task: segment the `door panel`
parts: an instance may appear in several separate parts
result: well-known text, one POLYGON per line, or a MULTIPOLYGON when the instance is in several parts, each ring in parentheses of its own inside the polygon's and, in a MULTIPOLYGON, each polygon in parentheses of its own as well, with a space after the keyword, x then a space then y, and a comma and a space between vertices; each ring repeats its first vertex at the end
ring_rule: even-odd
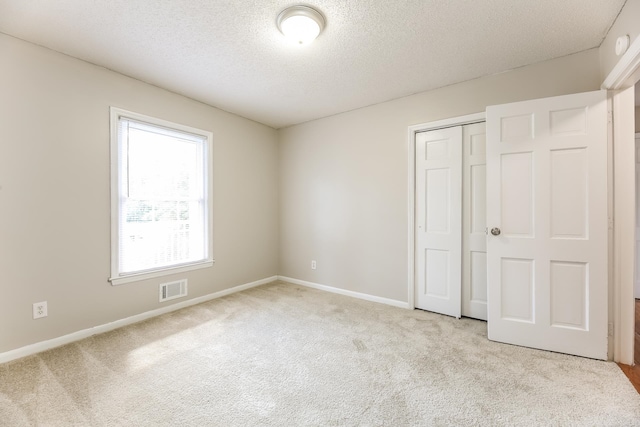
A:
POLYGON ((461 302, 460 280, 461 274, 461 158, 462 132, 460 127, 444 129, 420 133, 416 135, 416 221, 417 225, 416 244, 416 270, 415 307, 460 318, 461 302))
POLYGON ((504 257, 500 261, 500 276, 501 280, 500 284, 501 296, 501 318, 514 321, 531 323, 535 322, 534 312, 534 289, 535 285, 534 280, 534 260, 530 259, 517 259, 504 257))
POLYGON ((551 288, 551 326, 588 330, 588 326, 586 322, 586 309, 588 306, 587 294, 588 290, 587 282, 588 272, 588 267, 587 263, 564 262, 552 261, 551 266, 550 286, 551 288))
POLYGON ((501 214, 501 229, 505 236, 534 237, 534 228, 533 197, 534 193, 533 176, 533 156, 531 152, 520 152, 518 153, 507 153, 502 156, 500 165, 501 175, 510 177, 510 179, 501 181, 500 190, 502 196, 500 208, 501 214))
POLYGON ((489 234, 487 242, 488 308, 488 332, 491 340, 601 359, 607 359, 607 228, 607 112, 605 91, 594 92, 487 107, 487 226, 501 230, 497 235, 489 234))
POLYGON ((588 164, 587 149, 583 148, 555 150, 550 151, 551 161, 550 172, 551 208, 550 212, 551 218, 551 237, 556 239, 569 238, 587 238, 588 224, 588 205, 587 168, 588 164))
POLYGON ((425 170, 426 214, 425 218, 426 222, 425 225, 427 233, 433 233, 448 234, 450 230, 450 215, 451 203, 450 199, 451 187, 451 172, 449 168, 440 168, 438 169, 429 169, 425 170))
POLYGON ((486 139, 485 122, 462 126, 463 140, 463 194, 462 257, 462 316, 487 320, 486 241, 486 139))

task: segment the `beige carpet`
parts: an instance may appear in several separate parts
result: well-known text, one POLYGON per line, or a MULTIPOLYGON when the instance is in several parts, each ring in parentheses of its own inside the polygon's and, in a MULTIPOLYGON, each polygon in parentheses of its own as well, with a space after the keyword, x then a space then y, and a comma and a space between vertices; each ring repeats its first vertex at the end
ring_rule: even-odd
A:
POLYGON ((640 426, 640 397, 615 364, 499 344, 486 340, 486 323, 467 319, 459 320, 421 311, 410 311, 282 283, 266 285, 186 309, 4 365, 0 365, 0 426, 441 426, 640 426))

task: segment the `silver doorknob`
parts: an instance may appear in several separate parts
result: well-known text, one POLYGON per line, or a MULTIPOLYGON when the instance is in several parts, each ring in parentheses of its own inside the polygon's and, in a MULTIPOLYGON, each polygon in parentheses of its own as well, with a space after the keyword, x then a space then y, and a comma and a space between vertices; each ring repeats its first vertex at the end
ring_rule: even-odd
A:
POLYGON ((491 230, 491 234, 495 236, 496 236, 500 235, 501 231, 500 229, 496 227, 497 228, 492 228, 491 230))

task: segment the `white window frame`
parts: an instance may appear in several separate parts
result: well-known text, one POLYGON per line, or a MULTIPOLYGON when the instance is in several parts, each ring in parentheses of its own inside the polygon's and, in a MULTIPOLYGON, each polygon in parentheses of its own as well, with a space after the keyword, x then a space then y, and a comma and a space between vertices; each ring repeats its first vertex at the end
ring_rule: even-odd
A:
POLYGON ((213 203, 212 199, 213 177, 213 136, 211 132, 129 111, 114 107, 110 107, 110 118, 111 196, 111 277, 108 279, 112 285, 116 285, 179 273, 210 267, 214 265, 213 250, 213 203), (119 243, 120 194, 122 173, 121 169, 122 163, 120 157, 120 142, 118 136, 119 121, 121 117, 172 130, 193 134, 204 138, 205 176, 205 200, 206 209, 204 222, 206 238, 206 259, 197 262, 157 268, 133 273, 121 273, 119 267, 119 243))

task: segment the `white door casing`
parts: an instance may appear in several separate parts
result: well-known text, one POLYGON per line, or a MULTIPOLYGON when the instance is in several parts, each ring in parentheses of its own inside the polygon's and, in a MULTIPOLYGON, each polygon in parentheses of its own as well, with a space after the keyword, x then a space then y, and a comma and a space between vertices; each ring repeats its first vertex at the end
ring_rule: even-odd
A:
POLYGON ((462 232, 462 316, 487 320, 487 280, 486 257, 486 138, 485 122, 462 126, 463 140, 463 192, 462 215, 463 219, 462 232))
POLYGON ((487 241, 488 295, 488 334, 490 340, 600 359, 607 359, 607 228, 607 107, 605 91, 599 91, 487 107, 487 227, 500 235, 489 234, 487 241))
POLYGON ((461 313, 461 236, 462 166, 461 162, 462 132, 460 126, 416 134, 416 272, 415 307, 460 318, 461 313))
POLYGON ((636 134, 635 143, 635 174, 636 208, 635 210, 636 224, 635 241, 636 239, 635 252, 635 261, 634 284, 634 296, 636 299, 640 299, 640 134, 636 134))

